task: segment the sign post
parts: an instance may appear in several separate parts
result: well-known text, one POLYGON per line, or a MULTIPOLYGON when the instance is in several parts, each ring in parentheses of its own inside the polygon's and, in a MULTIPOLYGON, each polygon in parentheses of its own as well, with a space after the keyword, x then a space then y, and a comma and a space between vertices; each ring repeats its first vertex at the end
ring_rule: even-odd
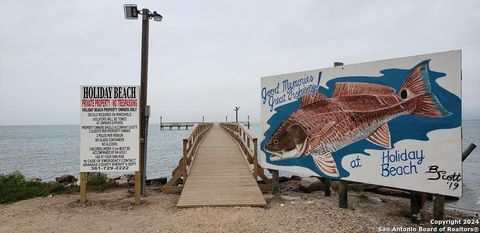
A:
POLYGON ((81 86, 80 97, 81 122, 80 127, 80 198, 81 204, 86 204, 87 172, 135 172, 136 179, 135 186, 135 203, 140 205, 140 190, 141 182, 137 181, 141 178, 139 172, 140 165, 139 160, 139 125, 140 121, 139 112, 140 105, 139 100, 140 90, 139 86, 115 86, 81 86))

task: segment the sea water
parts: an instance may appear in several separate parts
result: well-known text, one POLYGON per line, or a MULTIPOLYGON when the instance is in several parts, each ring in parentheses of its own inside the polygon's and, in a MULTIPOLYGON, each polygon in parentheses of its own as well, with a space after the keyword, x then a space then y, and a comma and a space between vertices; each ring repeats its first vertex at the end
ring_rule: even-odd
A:
MULTIPOLYGON (((36 177, 46 181, 53 180, 58 176, 65 174, 70 174, 78 177, 80 165, 79 150, 79 125, 50 125, 48 126, 0 126, 0 174, 5 174, 18 170, 27 177, 36 177)), ((165 176, 169 177, 178 164, 182 156, 182 140, 188 131, 184 130, 160 130, 159 124, 149 124, 147 159, 147 178, 154 178, 165 176)), ((476 148, 463 164, 463 197, 457 202, 448 203, 447 207, 472 211, 480 213, 480 148, 476 148)), ((463 124, 463 148, 473 143, 480 146, 480 120, 465 120, 463 124)), ((251 130, 255 135, 259 135, 261 130, 259 124, 252 124, 251 130)), ((113 177, 125 174, 118 172, 108 174, 113 177)))

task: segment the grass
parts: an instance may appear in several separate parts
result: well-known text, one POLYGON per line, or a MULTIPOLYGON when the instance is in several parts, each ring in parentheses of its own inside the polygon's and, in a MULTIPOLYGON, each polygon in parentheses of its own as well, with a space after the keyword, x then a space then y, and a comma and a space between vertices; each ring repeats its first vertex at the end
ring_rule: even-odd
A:
MULTIPOLYGON (((18 173, 7 174, 9 175, 0 174, 0 204, 9 203, 40 196, 46 196, 52 194, 57 195, 59 194, 74 193, 79 191, 79 186, 75 184, 68 185, 66 186, 60 183, 53 181, 47 182, 43 182, 37 179, 27 180, 22 174, 18 173)), ((97 174, 88 176, 87 181, 87 187, 89 191, 104 191, 110 188, 117 187, 116 183, 108 180, 107 175, 99 173, 97 174)))

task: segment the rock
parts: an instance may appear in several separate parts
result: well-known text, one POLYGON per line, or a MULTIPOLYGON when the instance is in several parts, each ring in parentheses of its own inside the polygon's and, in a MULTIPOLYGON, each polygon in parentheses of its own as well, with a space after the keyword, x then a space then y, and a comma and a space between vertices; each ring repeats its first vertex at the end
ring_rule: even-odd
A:
POLYGON ((39 178, 33 178, 29 180, 32 182, 39 182, 43 181, 39 178))
POLYGON ((78 180, 73 176, 71 175, 62 175, 64 176, 56 177, 55 180, 59 183, 72 183, 78 180))
POLYGON ((300 200, 301 199, 300 197, 290 196, 281 195, 280 197, 285 200, 288 201, 300 200))
POLYGON ((130 186, 134 186, 135 184, 135 179, 129 179, 128 182, 129 187, 130 186))
POLYGON ((280 176, 279 179, 279 183, 282 183, 291 180, 289 178, 284 176, 280 176))
POLYGON ((23 177, 23 176, 20 171, 16 170, 12 172, 8 175, 18 177, 23 177))
POLYGON ((128 177, 121 177, 121 178, 116 180, 116 183, 120 186, 128 186, 128 181, 129 181, 128 177))
POLYGON ((324 185, 318 178, 314 177, 304 177, 303 179, 302 177, 299 183, 299 190, 303 192, 310 193, 316 191, 321 191, 325 189, 325 187, 324 185))
POLYGON ((292 175, 290 178, 290 180, 301 180, 301 177, 296 175, 292 175))
POLYGON ((146 185, 150 185, 159 186, 163 185, 167 183, 167 178, 165 177, 159 177, 161 178, 146 180, 146 185))
POLYGON ((383 195, 394 196, 399 197, 410 198, 410 192, 402 190, 389 188, 382 187, 378 187, 378 188, 372 190, 372 192, 383 195))

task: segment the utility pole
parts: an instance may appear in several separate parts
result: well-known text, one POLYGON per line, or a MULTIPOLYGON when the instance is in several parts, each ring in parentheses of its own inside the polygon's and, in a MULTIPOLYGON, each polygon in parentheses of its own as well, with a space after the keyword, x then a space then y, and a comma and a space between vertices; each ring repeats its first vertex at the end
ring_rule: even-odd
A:
POLYGON ((234 112, 235 110, 236 116, 236 123, 238 123, 238 110, 241 108, 239 107, 235 107, 234 112))
POLYGON ((148 72, 148 58, 149 36, 149 10, 145 8, 142 11, 142 36, 141 59, 141 85, 140 108, 140 156, 140 167, 142 190, 141 194, 144 195, 145 191, 143 186, 146 174, 145 147, 146 143, 145 141, 146 137, 145 124, 145 114, 147 99, 148 72))
MULTIPOLYGON (((140 191, 141 195, 145 195, 146 171, 146 155, 147 135, 149 110, 147 110, 147 101, 148 67, 149 30, 149 20, 153 18, 156 21, 160 21, 164 18, 155 11, 152 14, 147 8, 143 8, 140 12, 135 4, 125 4, 124 7, 125 19, 131 20, 132 19, 137 20, 139 14, 142 15, 142 24, 141 59, 140 98, 140 107, 139 111, 140 115, 139 136, 140 145, 139 152, 139 171, 136 171, 135 176, 135 192, 140 191)), ((140 205, 140 196, 136 194, 135 203, 140 205)))

